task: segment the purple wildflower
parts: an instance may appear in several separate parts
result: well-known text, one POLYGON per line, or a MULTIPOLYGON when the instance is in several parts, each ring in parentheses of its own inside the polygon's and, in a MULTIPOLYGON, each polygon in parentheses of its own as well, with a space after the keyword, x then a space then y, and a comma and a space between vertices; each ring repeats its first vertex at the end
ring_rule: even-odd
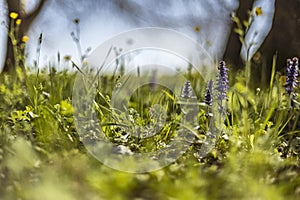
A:
POLYGON ((218 68, 219 72, 217 76, 217 88, 216 86, 217 94, 217 99, 221 101, 226 99, 228 98, 227 94, 228 88, 228 68, 226 67, 226 63, 223 61, 222 60, 219 64, 218 68))
POLYGON ((228 68, 226 67, 226 63, 223 61, 222 60, 219 64, 218 68, 219 72, 217 76, 216 90, 217 92, 216 96, 218 101, 219 99, 218 106, 219 104, 218 109, 220 113, 225 113, 226 108, 227 107, 223 105, 223 100, 227 100, 228 98, 227 94, 229 86, 228 88, 228 68))
POLYGON ((192 89, 190 81, 186 81, 182 89, 181 97, 182 97, 187 99, 192 97, 192 89))
POLYGON ((213 80, 210 80, 207 85, 207 86, 205 94, 204 102, 207 106, 211 106, 213 101, 213 80))
POLYGON ((290 59, 287 60, 287 66, 286 71, 287 73, 286 78, 286 82, 285 87, 288 94, 289 95, 293 94, 294 88, 297 87, 297 83, 298 73, 298 58, 294 57, 292 60, 290 59))
POLYGON ((294 92, 294 88, 298 87, 297 86, 297 80, 299 73, 298 65, 299 65, 298 59, 299 58, 295 57, 291 60, 292 59, 287 59, 287 64, 286 73, 287 73, 286 77, 286 81, 285 88, 288 95, 291 99, 291 108, 295 107, 294 106, 294 99, 296 95, 294 92))

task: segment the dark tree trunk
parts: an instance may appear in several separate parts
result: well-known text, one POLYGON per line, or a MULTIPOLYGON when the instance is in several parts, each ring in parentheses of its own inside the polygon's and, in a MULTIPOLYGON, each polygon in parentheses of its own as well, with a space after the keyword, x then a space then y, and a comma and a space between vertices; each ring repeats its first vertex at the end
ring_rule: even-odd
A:
MULTIPOLYGON (((37 5, 36 9, 30 13, 25 13, 23 12, 20 0, 7 0, 8 10, 9 13, 14 12, 18 13, 19 17, 18 18, 22 20, 22 22, 19 29, 19 34, 18 32, 19 37, 18 40, 21 41, 21 39, 26 33, 34 20, 40 12, 44 4, 47 0, 41 0, 39 4, 40 5, 37 5)), ((7 50, 6 57, 3 70, 5 72, 9 71, 15 68, 16 65, 13 50, 13 46, 10 38, 8 38, 7 43, 7 50)), ((11 19, 10 17, 8 22, 9 28, 9 32, 10 30, 11 19)))
POLYGON ((300 57, 300 36, 299 38, 300 30, 300 14, 299 10, 300 6, 300 0, 277 0, 275 5, 276 7, 274 18, 273 26, 269 34, 260 49, 261 54, 266 60, 267 65, 269 69, 272 61, 272 55, 277 54, 277 61, 276 63, 278 71, 285 67, 286 63, 286 59, 292 57, 296 56, 300 57))
MULTIPOLYGON (((229 63, 233 64, 235 66, 241 66, 242 62, 241 58, 240 57, 240 50, 242 45, 239 39, 239 36, 233 31, 232 30, 228 41, 228 43, 227 48, 224 55, 224 59, 229 63)), ((248 11, 252 9, 252 5, 254 1, 255 0, 240 0, 240 5, 238 9, 236 14, 238 18, 239 18, 241 22, 248 19, 248 11)), ((237 27, 234 24, 233 28, 237 27)))
MULTIPOLYGON (((300 39, 299 35, 300 31, 300 14, 299 10, 300 4, 300 0, 276 0, 275 9, 275 13, 273 21, 273 26, 258 52, 251 62, 251 77, 254 83, 253 87, 268 87, 269 83, 273 60, 273 56, 277 54, 276 66, 276 70, 285 73, 286 58, 291 58, 295 56, 300 57, 300 39)), ((241 44, 236 33, 232 32, 228 44, 224 57, 225 60, 233 65, 235 70, 242 69, 245 64, 242 61, 240 57, 240 52, 241 44)), ((241 5, 237 14, 240 19, 246 19, 247 10, 251 8, 252 1, 244 0, 240 0, 241 5)))
MULTIPOLYGON (((273 22, 273 26, 270 32, 263 43, 259 51, 262 59, 268 71, 271 69, 272 60, 273 56, 277 53, 277 64, 279 71, 285 64, 287 58, 295 56, 300 56, 300 39, 299 35, 300 31, 300 14, 299 10, 300 6, 300 0, 276 0, 275 9, 275 13, 273 22)), ((241 44, 236 33, 232 32, 230 36, 228 44, 227 49, 224 56, 225 60, 237 67, 243 66, 239 53, 240 53, 241 44)), ((247 10, 251 9, 253 1, 247 0, 240 0, 240 6, 238 10, 237 15, 240 19, 247 19, 247 10)))

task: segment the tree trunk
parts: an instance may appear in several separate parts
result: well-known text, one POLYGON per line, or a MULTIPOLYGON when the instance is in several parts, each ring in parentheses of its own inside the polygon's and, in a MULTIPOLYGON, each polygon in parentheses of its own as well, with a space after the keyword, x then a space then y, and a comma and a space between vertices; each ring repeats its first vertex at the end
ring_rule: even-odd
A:
MULTIPOLYGON (((240 52, 242 44, 241 43, 239 39, 239 36, 233 31, 232 30, 228 41, 228 43, 227 48, 224 55, 225 60, 235 66, 241 66, 242 62, 241 58, 240 57, 240 52)), ((238 9, 236 14, 237 16, 241 21, 241 22, 248 19, 248 11, 252 9, 252 7, 254 0, 240 0, 240 5, 238 9)), ((232 28, 235 28, 235 24, 234 27, 232 28)))
MULTIPOLYGON (((286 59, 295 56, 300 56, 300 39, 299 35, 300 29, 300 14, 299 10, 300 4, 300 0, 277 0, 275 4, 275 13, 274 17, 273 26, 270 32, 263 43, 259 50, 261 57, 264 61, 267 68, 269 71, 271 68, 273 55, 277 54, 278 55, 276 63, 279 69, 284 67, 286 63, 286 59)), ((241 44, 238 38, 238 35, 232 31, 230 37, 225 55, 225 60, 237 67, 244 66, 240 58, 240 52, 241 44)), ((240 6, 238 10, 237 16, 241 19, 247 19, 247 10, 251 8, 253 1, 244 0, 240 0, 240 6)))

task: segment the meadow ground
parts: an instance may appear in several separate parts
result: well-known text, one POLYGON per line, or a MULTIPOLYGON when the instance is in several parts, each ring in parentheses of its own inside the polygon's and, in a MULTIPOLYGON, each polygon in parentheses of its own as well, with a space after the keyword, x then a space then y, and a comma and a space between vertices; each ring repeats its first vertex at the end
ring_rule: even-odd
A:
MULTIPOLYGON (((267 87, 253 88, 243 70, 232 76, 229 70, 229 88, 225 89, 227 100, 223 101, 225 119, 218 124, 219 133, 215 147, 204 157, 199 156, 199 152, 207 137, 206 133, 209 128, 209 123, 216 107, 210 106, 206 85, 198 74, 188 72, 184 75, 191 84, 183 86, 182 98, 190 99, 188 87, 192 87, 197 97, 198 112, 185 132, 192 133, 193 137, 187 149, 178 159, 162 169, 151 172, 139 173, 127 173, 109 168, 90 155, 82 142, 84 140, 75 126, 74 109, 72 105, 73 89, 76 76, 82 72, 76 71, 57 71, 53 68, 42 70, 22 69, 18 67, 10 73, 0 74, 0 195, 2 200, 19 199, 159 199, 300 199, 299 128, 299 98, 293 95, 298 93, 298 89, 293 86, 292 96, 287 93, 286 75, 275 71, 276 65, 275 61, 270 76, 270 82, 267 87)), ((167 144, 181 132, 180 120, 186 113, 178 106, 180 101, 169 91, 163 88, 153 92, 151 98, 145 98, 150 86, 142 87, 134 93, 129 101, 128 109, 123 112, 114 112, 111 108, 112 89, 117 85, 118 74, 114 76, 104 76, 98 79, 97 92, 94 99, 93 111, 99 120, 102 130, 93 133, 94 139, 103 134, 114 144, 128 147, 130 152, 147 152, 156 150, 167 144), (164 105, 166 123, 154 122, 147 110, 153 106, 161 103, 164 105), (138 137, 132 135, 137 125, 154 129, 158 123, 159 130, 155 137, 142 137, 148 130, 139 130, 142 134, 138 137)), ((214 88, 215 97, 220 90, 217 79, 214 88)), ((169 77, 156 77, 161 80, 169 77)))

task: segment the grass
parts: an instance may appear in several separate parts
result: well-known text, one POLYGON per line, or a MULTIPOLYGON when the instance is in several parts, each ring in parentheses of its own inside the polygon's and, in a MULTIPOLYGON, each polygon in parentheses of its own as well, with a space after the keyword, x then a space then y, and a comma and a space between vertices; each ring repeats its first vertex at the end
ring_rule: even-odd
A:
MULTIPOLYGON (((133 91, 122 91, 131 93, 130 98, 122 98, 129 93, 113 93, 114 88, 123 80, 127 80, 123 72, 89 79, 85 74, 81 87, 83 93, 73 93, 73 88, 77 77, 86 72, 73 62, 78 71, 56 71, 54 66, 42 70, 24 69, 20 63, 24 62, 24 55, 18 55, 17 60, 20 65, 10 72, 0 74, 0 193, 2 200, 19 199, 71 199, 199 199, 300 199, 299 152, 299 97, 295 98, 296 106, 290 109, 290 100, 284 88, 284 76, 276 71, 276 58, 274 58, 269 86, 253 89, 254 80, 246 78, 245 71, 238 72, 232 77, 229 71, 230 82, 227 101, 220 103, 227 108, 224 117, 215 121, 219 135, 215 138, 216 144, 205 157, 199 153, 209 136, 210 122, 216 118, 216 104, 210 107, 203 104, 206 88, 206 83, 200 75, 190 71, 182 74, 191 84, 195 98, 178 98, 173 91, 161 85, 145 85, 133 91), (150 172, 138 173, 127 173, 109 168, 89 154, 84 142, 97 142, 101 136, 100 131, 113 143, 120 147, 127 147, 126 151, 137 153, 151 152, 162 148, 178 138, 189 141, 188 147, 182 155, 164 168, 150 172), (91 122, 80 124, 80 130, 76 125, 78 118, 92 115, 101 125, 100 130, 90 129, 91 122), (79 112, 75 98, 80 98, 84 102, 90 100, 88 95, 81 95, 91 92, 90 87, 94 93, 91 104, 79 112), (128 105, 124 107, 119 105, 127 101, 128 105), (82 131, 91 133, 82 135, 82 131), (155 130, 155 136, 150 130, 155 130)), ((163 75, 155 77, 158 82, 172 82, 172 77, 163 75)), ((139 74, 129 78, 133 83, 143 77, 139 74)), ((188 87, 185 93, 189 95, 188 87)), ((126 163, 132 165, 137 163, 126 163)))
MULTIPOLYGON (((297 199, 300 195, 299 158, 299 140, 298 107, 289 113, 288 101, 278 73, 272 73, 270 88, 253 91, 246 89, 243 75, 232 78, 229 93, 227 118, 216 145, 206 157, 199 157, 198 152, 207 127, 206 107, 200 106, 196 122, 198 129, 193 133, 195 137, 192 144, 180 158, 165 168, 153 172, 133 174, 118 171, 107 167, 88 154, 74 124, 72 101, 72 91, 76 75, 81 72, 46 70, 38 72, 24 71, 17 68, 15 74, 1 74, 0 97, 1 101, 0 130, 0 167, 1 183, 0 192, 2 199, 41 199, 82 199, 269 199, 297 199), (287 125, 292 124, 291 129, 287 125)), ((176 136, 178 129, 178 118, 182 117, 182 111, 175 108, 176 102, 170 91, 153 93, 153 98, 139 100, 135 92, 130 102, 130 110, 112 113, 110 109, 111 87, 116 81, 108 76, 101 79, 106 81, 106 85, 101 84, 96 99, 97 104, 95 111, 99 120, 103 123, 103 131, 110 140, 120 145, 128 145, 133 152, 145 152, 160 148, 158 144, 167 143, 176 136), (135 136, 124 139, 123 135, 136 131, 134 124, 149 124, 155 128, 145 110, 145 106, 151 104, 152 100, 157 104, 166 102, 168 123, 161 128, 161 132, 156 137, 142 138, 147 130, 140 130, 141 134, 138 141, 135 136)), ((140 87, 140 93, 146 93, 147 87, 140 87)), ((199 97, 199 103, 204 98, 199 97)), ((195 91, 198 95, 203 92, 195 91)), ((198 79, 196 74, 194 80, 198 79)))

